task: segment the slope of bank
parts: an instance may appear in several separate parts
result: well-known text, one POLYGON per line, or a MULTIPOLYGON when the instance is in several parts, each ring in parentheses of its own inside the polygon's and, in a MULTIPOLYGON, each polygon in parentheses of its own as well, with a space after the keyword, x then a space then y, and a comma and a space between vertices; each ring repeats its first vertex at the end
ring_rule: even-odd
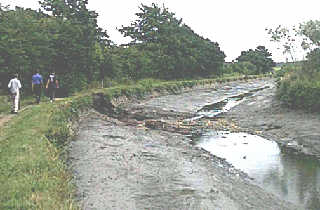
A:
POLYGON ((72 209, 73 204, 72 197, 73 187, 70 183, 71 177, 68 173, 64 163, 59 158, 60 151, 47 139, 46 134, 50 123, 49 121, 50 115, 58 108, 54 105, 48 104, 42 104, 33 106, 21 112, 16 116, 11 117, 10 121, 0 128, 0 194, 0 209, 72 209))

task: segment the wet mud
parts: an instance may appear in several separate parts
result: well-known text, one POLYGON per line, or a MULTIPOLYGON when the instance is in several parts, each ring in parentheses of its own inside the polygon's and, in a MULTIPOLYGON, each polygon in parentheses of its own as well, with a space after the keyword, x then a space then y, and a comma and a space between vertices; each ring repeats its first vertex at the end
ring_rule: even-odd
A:
POLYGON ((137 102, 125 104, 119 107, 122 114, 109 116, 93 111, 82 117, 77 138, 71 142, 69 149, 70 167, 74 173, 74 181, 77 187, 77 193, 82 209, 240 209, 300 209, 299 207, 278 198, 274 195, 265 191, 254 183, 246 174, 236 169, 222 158, 215 157, 208 152, 193 145, 193 137, 207 130, 241 130, 241 121, 237 121, 235 115, 229 115, 225 118, 215 117, 198 117, 198 111, 208 105, 216 103, 237 95, 247 93, 251 90, 268 86, 272 87, 274 81, 267 79, 219 84, 212 88, 193 90, 177 95, 168 95, 137 102))
POLYGON ((283 150, 289 150, 294 153, 314 156, 319 159, 320 157, 320 115, 317 113, 309 113, 303 110, 295 110, 284 107, 275 97, 276 87, 274 83, 268 88, 258 92, 251 97, 248 97, 245 102, 238 105, 228 112, 223 114, 224 119, 231 124, 236 124, 241 131, 257 134, 270 140, 278 142, 283 150))

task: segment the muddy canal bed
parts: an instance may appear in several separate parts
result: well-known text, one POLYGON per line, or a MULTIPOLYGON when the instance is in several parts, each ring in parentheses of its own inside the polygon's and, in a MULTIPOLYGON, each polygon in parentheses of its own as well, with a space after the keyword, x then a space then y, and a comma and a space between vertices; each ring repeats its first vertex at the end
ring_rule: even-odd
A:
POLYGON ((121 106, 123 113, 119 119, 93 112, 81 119, 78 137, 70 145, 70 167, 74 173, 79 201, 83 209, 302 209, 299 205, 293 204, 279 198, 275 195, 262 189, 247 174, 236 169, 224 159, 213 155, 206 151, 190 143, 195 133, 203 133, 209 130, 241 130, 238 124, 234 123, 235 118, 208 118, 202 116, 195 121, 190 119, 199 116, 198 110, 206 106, 255 89, 272 88, 273 83, 272 79, 243 82, 234 82, 223 84, 210 88, 194 90, 177 95, 163 96, 121 106))
POLYGON ((281 200, 251 183, 247 176, 234 168, 224 160, 213 156, 205 151, 193 146, 189 143, 190 139, 180 134, 169 133, 165 131, 128 126, 121 122, 101 116, 96 113, 87 117, 81 124, 78 138, 70 146, 71 151, 70 158, 71 166, 75 175, 75 182, 78 188, 78 197, 83 209, 297 209, 293 205, 281 200))

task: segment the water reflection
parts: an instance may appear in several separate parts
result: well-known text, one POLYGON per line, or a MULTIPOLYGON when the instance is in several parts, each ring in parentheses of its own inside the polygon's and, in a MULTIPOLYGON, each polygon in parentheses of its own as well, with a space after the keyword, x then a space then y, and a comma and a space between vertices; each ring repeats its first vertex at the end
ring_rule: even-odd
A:
POLYGON ((225 100, 215 103, 204 106, 202 109, 197 112, 198 115, 203 117, 207 117, 211 118, 220 114, 228 111, 235 106, 239 104, 243 101, 245 97, 252 95, 252 93, 243 93, 245 94, 240 94, 240 95, 227 98, 225 100))
POLYGON ((320 164, 317 160, 301 155, 292 154, 281 150, 276 142, 266 140, 258 136, 242 133, 214 132, 209 132, 202 136, 197 142, 197 146, 201 147, 209 151, 215 155, 224 158, 237 168, 245 172, 254 179, 256 183, 268 191, 280 196, 281 198, 304 206, 308 209, 320 209, 319 190, 320 192, 320 164))

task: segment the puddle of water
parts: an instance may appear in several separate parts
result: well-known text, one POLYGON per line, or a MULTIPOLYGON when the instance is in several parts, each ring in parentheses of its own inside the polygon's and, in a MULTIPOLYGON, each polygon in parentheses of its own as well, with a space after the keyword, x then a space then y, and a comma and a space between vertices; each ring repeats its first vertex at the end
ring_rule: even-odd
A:
POLYGON ((213 131, 205 134, 196 141, 196 145, 206 150, 219 157, 224 158, 236 168, 246 172, 249 176, 253 178, 256 183, 266 190, 277 195, 281 198, 297 204, 303 205, 307 209, 320 209, 320 164, 318 160, 300 155, 300 156, 282 151, 276 142, 267 140, 261 137, 244 133, 239 133, 217 132, 213 131))
POLYGON ((216 116, 220 114, 228 111, 235 106, 243 102, 244 98, 250 94, 242 94, 242 95, 230 97, 222 101, 212 104, 204 106, 204 107, 196 113, 200 116, 211 118, 216 116))
MULTIPOLYGON (((246 98, 251 96, 255 94, 257 92, 265 89, 271 87, 269 86, 265 86, 261 87, 255 87, 254 89, 248 90, 247 88, 243 87, 227 87, 224 89, 227 90, 224 94, 224 95, 228 95, 228 97, 221 101, 209 104, 203 107, 197 112, 195 117, 183 120, 185 121, 183 122, 189 122, 201 119, 202 118, 211 118, 218 117, 218 115, 227 112, 234 107, 243 102, 246 98), (246 92, 242 92, 245 90, 246 88, 246 92)), ((221 90, 221 92, 224 92, 224 90, 221 90)))
POLYGON ((238 96, 233 96, 225 99, 225 100, 212 104, 207 105, 202 108, 197 112, 197 116, 194 117, 189 119, 185 119, 184 122, 193 121, 206 117, 207 118, 211 118, 216 117, 220 114, 228 111, 235 106, 239 104, 245 100, 245 97, 249 95, 246 93, 247 94, 242 94, 238 96))
MULTIPOLYGON (((197 112, 198 117, 192 118, 192 120, 196 120, 203 117, 213 118, 222 113, 228 112, 230 109, 234 107, 243 102, 246 98, 251 96, 255 93, 270 87, 268 86, 263 86, 265 87, 256 88, 244 93, 236 95, 234 95, 216 103, 210 104, 205 106, 197 112)), ((229 92, 229 94, 234 94, 234 90, 233 92, 229 92)), ((235 89, 238 91, 243 89, 238 88, 240 89, 235 89)))

